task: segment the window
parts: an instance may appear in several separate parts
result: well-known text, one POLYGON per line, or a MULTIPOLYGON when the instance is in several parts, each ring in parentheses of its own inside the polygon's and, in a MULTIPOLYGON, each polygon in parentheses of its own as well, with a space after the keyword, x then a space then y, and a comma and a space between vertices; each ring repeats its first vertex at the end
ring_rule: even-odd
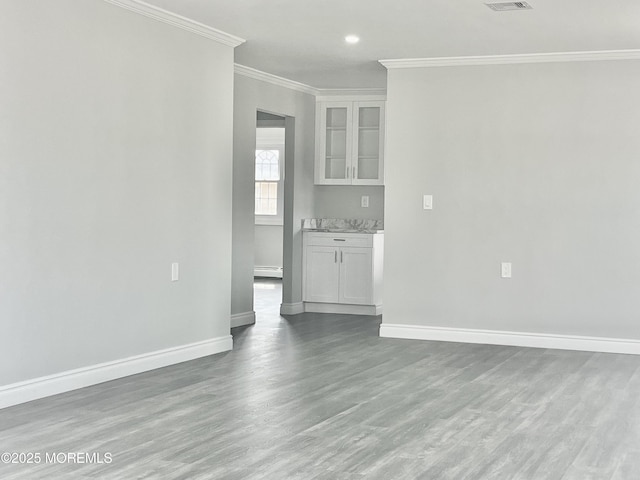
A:
POLYGON ((280 154, 279 150, 267 150, 257 149, 255 157, 255 215, 278 215, 278 185, 280 178, 280 170, 279 166, 280 162, 280 154))
POLYGON ((255 208, 256 224, 269 224, 282 225, 283 221, 284 141, 284 128, 257 128, 255 159, 255 208))

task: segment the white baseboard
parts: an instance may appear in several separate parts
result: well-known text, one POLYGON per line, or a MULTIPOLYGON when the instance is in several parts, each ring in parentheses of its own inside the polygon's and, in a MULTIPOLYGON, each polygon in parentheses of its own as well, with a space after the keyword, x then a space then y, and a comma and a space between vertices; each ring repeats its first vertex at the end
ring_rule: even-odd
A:
POLYGON ((295 303, 282 303, 280 309, 280 315, 296 315, 304 312, 304 306, 302 302, 297 302, 295 303))
POLYGON ((37 378, 0 387, 0 409, 11 406, 81 388, 191 360, 231 350, 234 345, 231 335, 166 349, 72 370, 37 378))
POLYGON ((376 316, 382 314, 382 305, 364 305, 342 304, 328 303, 304 302, 304 312, 323 313, 348 314, 376 316))
POLYGON ((281 303, 280 315, 294 315, 306 312, 319 313, 351 314, 360 315, 371 315, 376 316, 382 314, 382 305, 362 305, 340 304, 328 303, 306 302, 299 302, 295 303, 281 303))
POLYGON ((249 312, 245 312, 236 314, 232 314, 230 320, 230 327, 232 328, 247 325, 255 324, 256 318, 254 310, 249 312))
POLYGON ((380 325, 380 337, 468 343, 500 345, 540 348, 584 351, 640 355, 640 340, 594 337, 518 332, 471 329, 435 327, 413 325, 387 324, 380 325))

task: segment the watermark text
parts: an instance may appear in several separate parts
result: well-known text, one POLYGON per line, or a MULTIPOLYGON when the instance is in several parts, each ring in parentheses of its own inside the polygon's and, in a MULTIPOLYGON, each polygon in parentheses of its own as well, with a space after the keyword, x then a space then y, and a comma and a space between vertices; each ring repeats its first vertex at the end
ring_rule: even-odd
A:
POLYGON ((113 460, 113 456, 111 452, 2 452, 0 455, 0 463, 5 464, 110 464, 113 460))

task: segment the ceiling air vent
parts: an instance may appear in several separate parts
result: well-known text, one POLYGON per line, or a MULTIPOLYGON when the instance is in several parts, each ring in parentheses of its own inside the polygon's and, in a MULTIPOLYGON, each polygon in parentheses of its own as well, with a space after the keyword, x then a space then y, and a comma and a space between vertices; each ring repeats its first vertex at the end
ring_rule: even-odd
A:
POLYGON ((524 2, 501 2, 499 3, 485 3, 488 7, 495 11, 505 11, 516 10, 533 9, 528 3, 524 2))

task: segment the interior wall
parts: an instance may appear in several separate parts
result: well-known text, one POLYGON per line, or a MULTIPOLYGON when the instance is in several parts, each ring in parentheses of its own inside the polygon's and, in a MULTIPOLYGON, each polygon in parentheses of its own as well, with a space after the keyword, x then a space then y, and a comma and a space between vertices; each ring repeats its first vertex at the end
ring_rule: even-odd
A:
POLYGON ((285 191, 283 257, 284 274, 283 281, 283 303, 300 302, 302 297, 301 287, 302 259, 301 220, 311 216, 313 211, 313 172, 315 109, 315 100, 314 96, 241 75, 236 74, 234 92, 233 215, 232 301, 231 314, 242 314, 253 311, 253 274, 255 258, 254 251, 254 172, 256 129, 256 111, 260 110, 286 116, 285 177, 285 191))
POLYGON ((102 1, 60 0, 53 2, 23 0, 3 3, 0 18, 0 227, 0 319, 0 386, 37 377, 227 335, 229 331, 230 297, 233 49, 102 1), (180 281, 170 282, 171 262, 180 262, 180 281))
POLYGON ((397 324, 639 339, 640 231, 640 88, 640 60, 400 69, 388 71, 385 234, 385 324, 397 324), (513 279, 500 277, 500 262, 513 262, 513 279), (422 210, 422 194, 433 194, 433 210, 422 210))
POLYGON ((255 225, 255 254, 254 265, 256 268, 261 267, 278 267, 282 268, 283 264, 283 226, 279 225, 255 225))
POLYGON ((344 185, 333 186, 317 185, 314 189, 314 217, 321 218, 372 219, 383 220, 384 216, 384 186, 342 186, 344 185), (369 196, 369 207, 361 207, 361 197, 364 195, 369 196))

